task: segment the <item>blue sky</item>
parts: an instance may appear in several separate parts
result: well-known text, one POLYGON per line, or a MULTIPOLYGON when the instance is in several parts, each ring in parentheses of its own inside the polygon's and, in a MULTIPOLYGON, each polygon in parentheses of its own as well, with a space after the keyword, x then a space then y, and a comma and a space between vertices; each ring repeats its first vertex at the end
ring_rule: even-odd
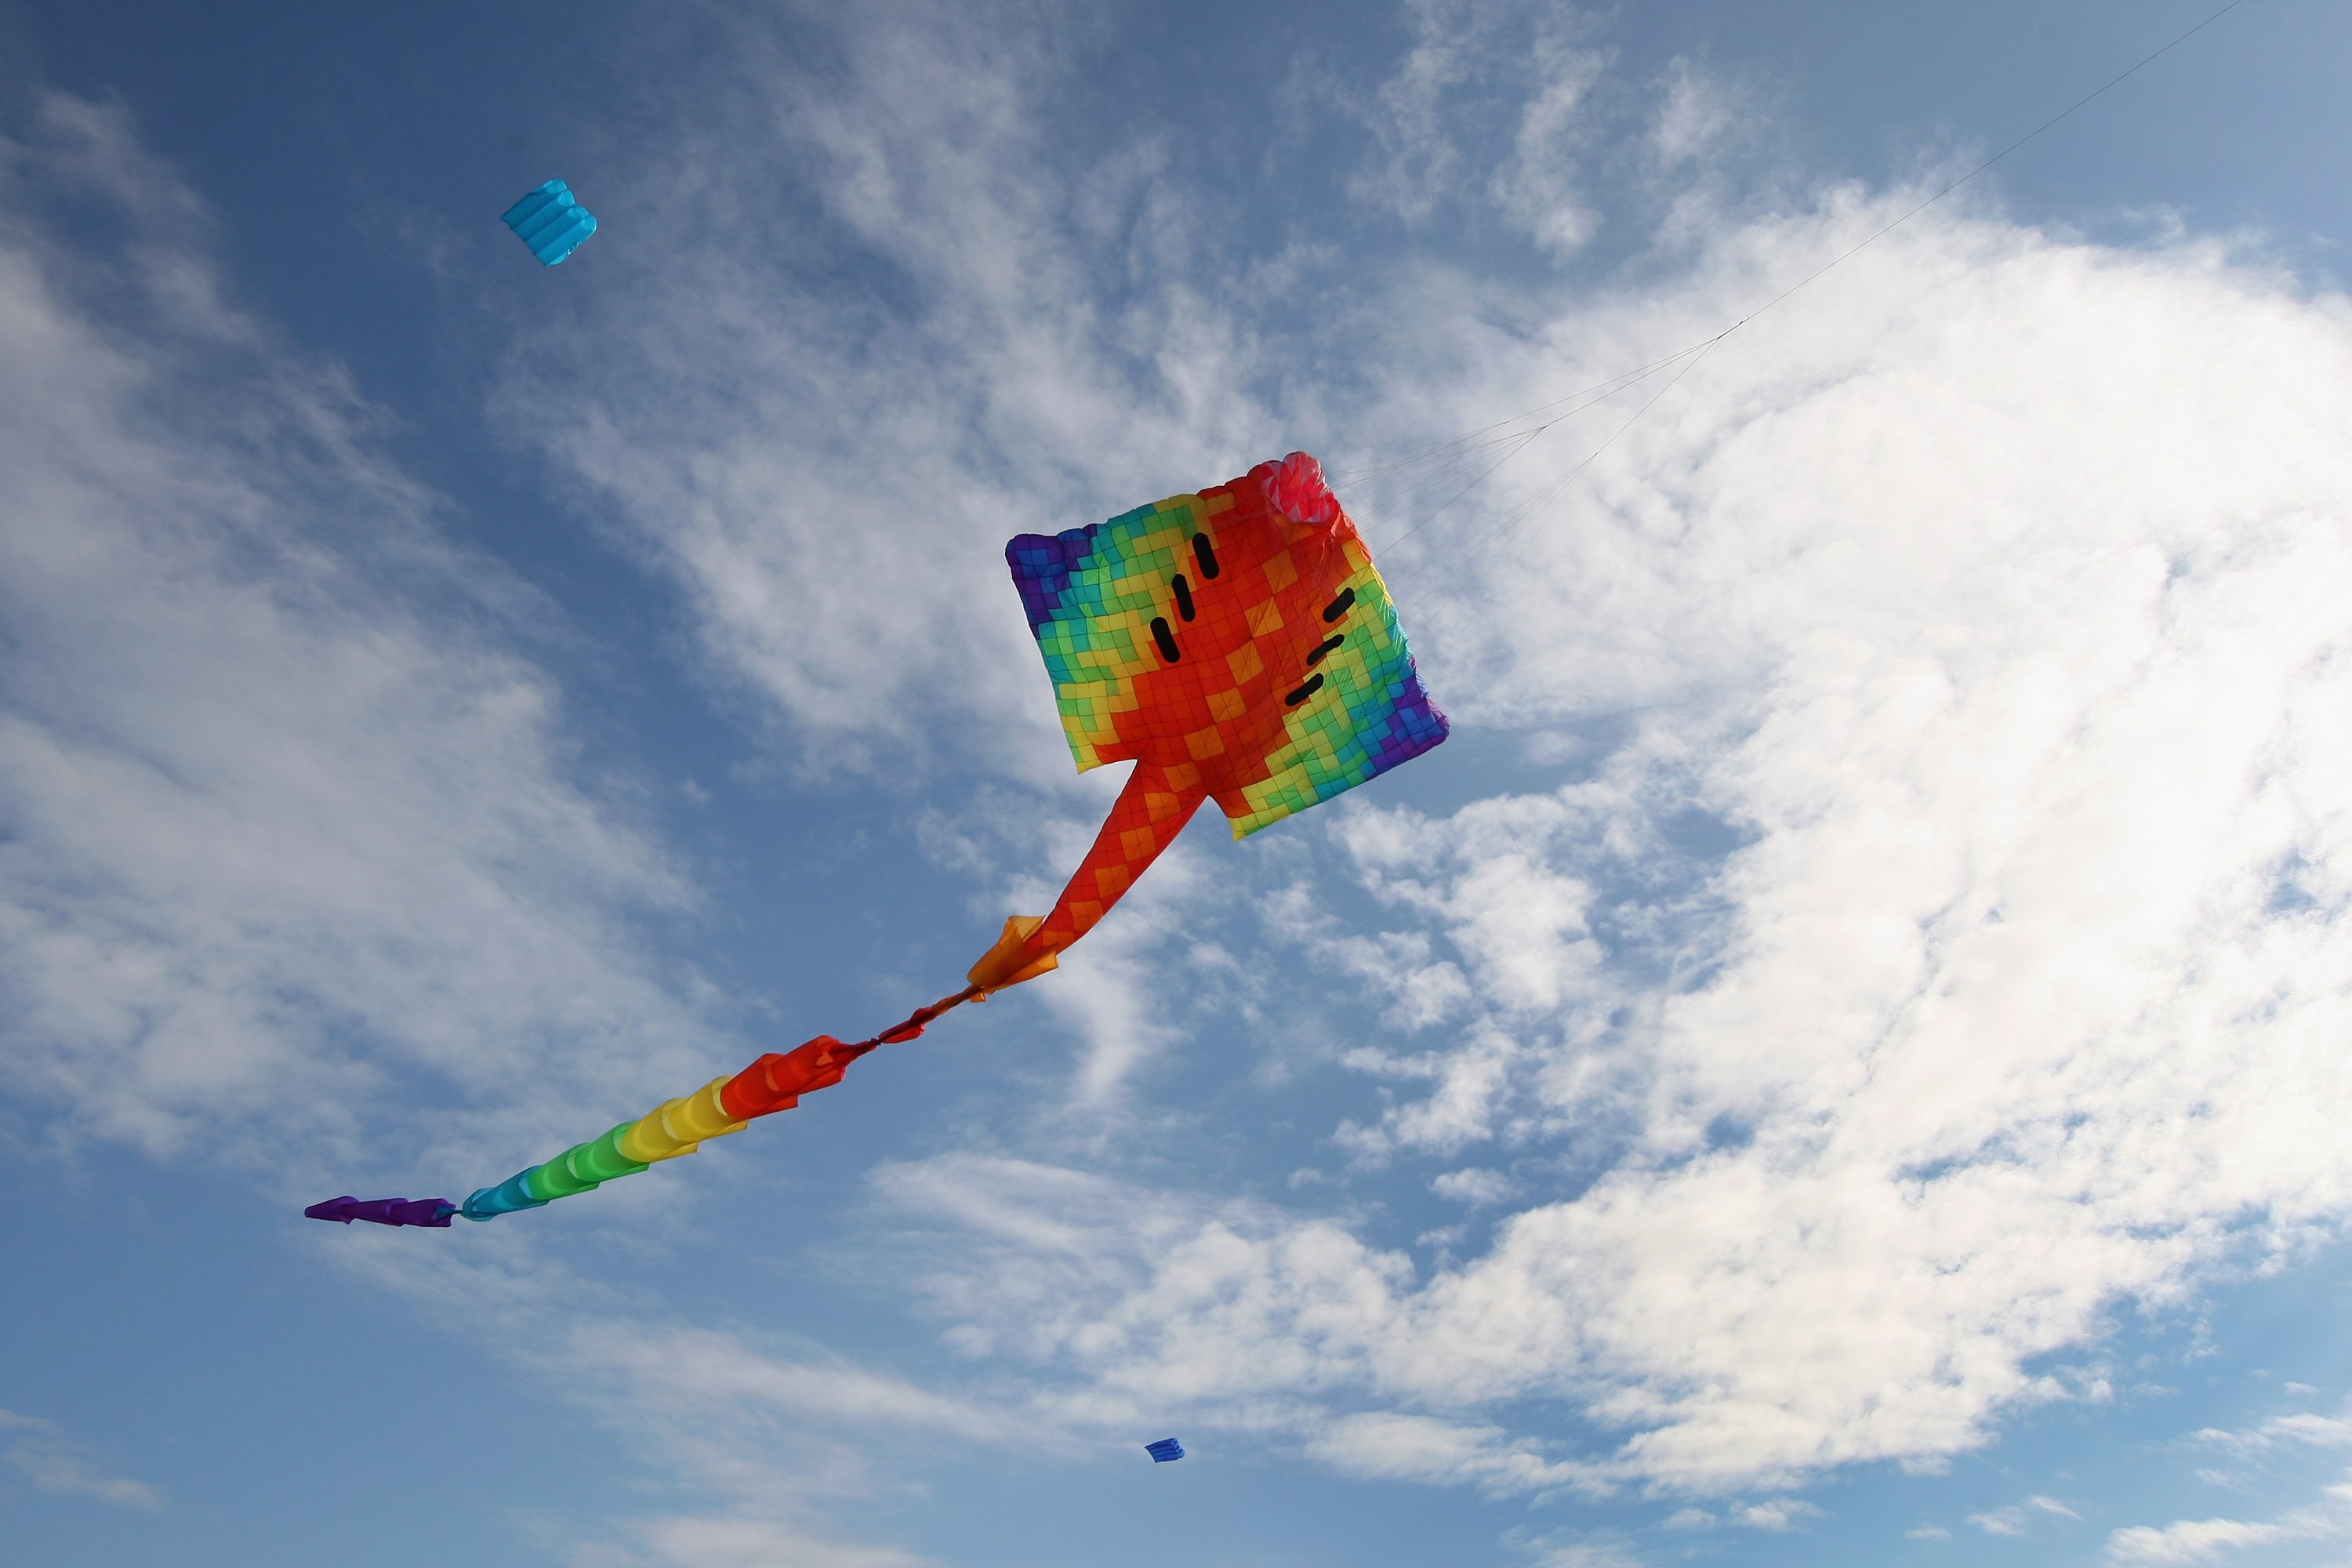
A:
POLYGON ((1550 429, 1479 486, 1444 462, 1371 469, 1708 338, 2212 9, 2200 4, 854 7, 163 7, 0 8, 0 1161, 12 1189, 0 1297, 0 1537, 28 1563, 740 1564, 2002 1563, 2331 1564, 2352 1553, 2347 926, 2352 897, 2352 310, 2343 295, 2347 24, 2340 6, 2255 0, 1722 342, 1627 426, 1661 378, 1550 429), (1295 447, 1321 453, 1381 556, 1452 741, 1375 784, 1236 847, 1202 822, 1055 975, 970 1010, 726 1146, 547 1210, 439 1234, 304 1222, 319 1196, 466 1193, 772 1047, 868 1032, 953 984, 1009 911, 1045 909, 1118 784, 1071 774, 1001 546, 1223 479, 1295 447), (496 215, 548 176, 568 179, 604 226, 562 268, 537 268, 496 215))

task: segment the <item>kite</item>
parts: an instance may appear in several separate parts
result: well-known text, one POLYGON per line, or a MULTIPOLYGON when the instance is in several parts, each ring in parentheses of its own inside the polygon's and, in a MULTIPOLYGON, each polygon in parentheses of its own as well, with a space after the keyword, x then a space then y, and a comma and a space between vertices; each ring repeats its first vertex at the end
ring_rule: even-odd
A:
POLYGON ((1055 957, 1097 922, 1206 800, 1214 799, 1238 839, 1381 773, 1444 741, 1447 722, 1423 692, 1386 591, 1366 549, 1312 457, 1297 452, 1223 486, 1160 501, 1082 530, 1012 540, 1006 555, 1052 680, 1066 739, 1080 771, 1123 759, 1137 763, 1093 847, 1049 916, 1008 920, 1003 937, 968 977, 985 990, 1016 983, 1055 967, 1055 957))
POLYGON ((1171 1437, 1147 1444, 1146 1448, 1155 1463, 1163 1463, 1177 1460, 1185 1457, 1185 1452, 1178 1439, 1171 1437))
POLYGON ((1009 917, 998 940, 968 972, 966 985, 869 1039, 845 1044, 827 1035, 759 1060, 452 1205, 448 1200, 330 1200, 304 1211, 310 1218, 437 1227, 538 1207, 686 1153, 841 1080, 848 1066, 880 1046, 916 1038, 941 1013, 1042 975, 1115 904, 1206 801, 1215 801, 1238 839, 1375 777, 1444 741, 1448 723, 1423 690, 1385 586, 1360 537, 1311 456, 1295 452, 1223 485, 1160 501, 1078 530, 1011 540, 1006 559, 1049 675, 1066 738, 1079 771, 1126 760, 1135 766, 1089 851, 1047 915, 1009 917))
POLYGON ((564 181, 551 178, 520 199, 502 216, 502 221, 524 242, 544 267, 559 265, 597 229, 597 219, 579 204, 564 181))

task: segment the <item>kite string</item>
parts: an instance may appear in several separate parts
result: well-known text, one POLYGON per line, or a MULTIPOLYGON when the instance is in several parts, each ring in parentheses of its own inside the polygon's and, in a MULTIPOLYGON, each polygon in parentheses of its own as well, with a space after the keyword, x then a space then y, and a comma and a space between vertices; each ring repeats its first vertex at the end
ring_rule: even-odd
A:
POLYGON ((942 1014, 966 1002, 977 999, 982 994, 982 988, 974 984, 926 1006, 918 1008, 906 1019, 850 1048, 863 1051, 885 1044, 904 1042, 920 1036, 928 1025, 942 1014))
MULTIPOLYGON (((1327 470, 1327 479, 1333 483, 1358 481, 1407 468, 1453 454, 1453 449, 1472 450, 1517 439, 1519 432, 1481 442, 1475 438, 1597 394, 1596 403, 1705 346, 1703 342, 1605 379, 1551 402, 1477 428, 1402 452, 1394 460, 1369 468, 1327 470)), ((1579 405, 1558 416, 1563 418, 1591 405, 1579 405)), ((1548 428, 1553 420, 1537 429, 1548 428)))
MULTIPOLYGON (((2044 121, 1985 159, 1715 334, 1646 366, 1612 377, 1591 387, 1483 426, 1413 449, 1384 467, 1352 471, 1347 478, 1360 479, 1452 455, 1477 438, 1608 387, 1595 402, 1603 401, 1677 360, 1696 355, 1668 384, 1570 471, 1570 478, 1595 460, 1715 346, 1744 325, 1773 309, 1924 211, 1932 206, 2244 4, 2246 0, 2227 0, 2226 4, 2044 121)), ((1414 523, 1387 547, 1391 548, 1417 531, 1554 425, 1581 408, 1571 408, 1523 437, 1505 437, 1491 444, 1518 443, 1453 496, 1414 523)))
MULTIPOLYGON (((1452 583, 1472 560, 1489 546, 1504 542, 1561 493, 1701 362, 1720 337, 1700 346, 1695 356, 1582 459, 1549 486, 1506 515, 1498 527, 1445 560, 1454 570, 1443 581, 1452 583)), ((1402 581, 1417 582, 1423 580, 1424 573, 1409 571, 1402 575, 1402 581)))
POLYGON ((1773 308, 1893 230, 1971 181, 2244 3, 2246 0, 2228 0, 2227 4, 2055 115, 1965 173, 1735 322, 1719 338, 1773 308))
MULTIPOLYGON (((1680 360, 1689 360, 1667 384, 1669 388, 1705 355, 1724 334, 1720 334, 1611 382, 1601 383, 1572 396, 1544 406, 1548 410, 1595 393, 1589 402, 1579 403, 1533 428, 1467 448, 1475 451, 1483 447, 1506 446, 1508 449, 1465 482, 1448 497, 1424 513, 1393 539, 1387 541, 1381 547, 1384 552, 1397 548, 1426 528, 1452 506, 1553 426, 1580 413, 1596 407, 1625 391, 1629 391, 1662 369, 1680 360)), ((1622 425, 1617 432, 1570 472, 1580 472, 1627 427, 1622 425)), ((1650 402, 1657 400, 1654 394, 1650 402)))

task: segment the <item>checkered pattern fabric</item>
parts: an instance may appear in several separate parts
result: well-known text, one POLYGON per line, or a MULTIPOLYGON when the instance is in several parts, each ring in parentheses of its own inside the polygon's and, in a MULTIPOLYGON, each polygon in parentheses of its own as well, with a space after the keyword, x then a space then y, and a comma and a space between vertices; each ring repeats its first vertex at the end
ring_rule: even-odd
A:
MULTIPOLYGON (((1049 917, 1017 938, 1029 957, 1050 954, 1083 934, 1175 836, 1203 799, 1215 799, 1238 838, 1360 784, 1442 742, 1447 723, 1423 689, 1385 587, 1354 524, 1324 488, 1312 459, 1298 455, 1221 486, 1162 500, 1080 530, 1013 539, 1006 556, 1052 680, 1065 731, 1079 770, 1129 759, 1139 764, 1094 847, 1049 917), (1276 507, 1277 483, 1287 504, 1307 522, 1276 507)), ((1013 932, 974 973, 976 984, 1007 975, 1016 937, 1013 932)))
POLYGON ((1248 476, 1205 491, 1171 498, 1079 531, 1014 538, 1006 553, 1055 689, 1066 736, 1080 771, 1118 760, 1152 761, 1181 779, 1189 768, 1226 813, 1237 838, 1356 785, 1439 743, 1447 729, 1422 687, 1384 585, 1352 521, 1339 510, 1323 525, 1296 525, 1272 508, 1260 483, 1248 476))

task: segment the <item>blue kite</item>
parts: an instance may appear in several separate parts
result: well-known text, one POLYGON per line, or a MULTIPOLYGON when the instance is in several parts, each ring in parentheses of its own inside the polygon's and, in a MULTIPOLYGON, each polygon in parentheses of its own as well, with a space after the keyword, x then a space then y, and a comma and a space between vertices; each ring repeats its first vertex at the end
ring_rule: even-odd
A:
POLYGON ((544 267, 560 264, 597 229, 597 219, 580 205, 564 181, 552 178, 522 198, 503 215, 503 221, 528 246, 544 267))
POLYGON ((1186 1454, 1178 1439, 1171 1437, 1148 1444, 1146 1447, 1155 1463, 1164 1463, 1182 1458, 1186 1454))

